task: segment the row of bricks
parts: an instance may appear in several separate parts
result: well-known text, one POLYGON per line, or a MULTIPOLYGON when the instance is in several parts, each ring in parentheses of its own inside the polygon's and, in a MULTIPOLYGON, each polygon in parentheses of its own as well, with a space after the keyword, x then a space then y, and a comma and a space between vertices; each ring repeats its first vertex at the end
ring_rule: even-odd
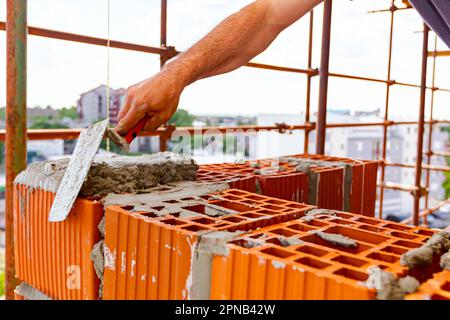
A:
MULTIPOLYGON (((310 198, 310 184, 309 177, 307 173, 297 171, 294 164, 282 162, 276 162, 271 159, 256 162, 256 164, 248 162, 244 164, 221 164, 205 165, 201 166, 199 172, 201 177, 202 171, 210 171, 232 173, 256 177, 259 191, 264 195, 270 196, 278 198, 305 203, 309 203, 313 202, 310 198)), ((312 170, 319 175, 317 186, 318 189, 324 189, 317 192, 317 197, 312 204, 316 204, 324 208, 337 209, 342 209, 342 192, 344 172, 342 168, 327 168, 313 167, 312 170), (331 196, 327 194, 327 191, 334 191, 331 196)))
POLYGON ((377 175, 378 171, 378 161, 362 160, 358 160, 347 158, 334 157, 317 155, 301 154, 292 156, 295 158, 338 163, 343 163, 349 165, 351 169, 351 187, 349 191, 349 202, 348 211, 354 213, 358 213, 369 216, 374 216, 375 212, 377 175))
MULTIPOLYGON (((106 208, 105 265, 103 291, 103 299, 186 299, 192 296, 192 262, 203 235, 213 232, 236 231, 243 234, 226 244, 230 254, 214 256, 212 260, 210 298, 215 299, 260 298, 315 298, 319 299, 338 298, 344 299, 373 298, 375 293, 362 284, 367 278, 367 267, 376 265, 399 276, 405 275, 408 271, 399 264, 400 255, 411 249, 421 246, 435 232, 428 229, 400 224, 343 212, 315 215, 313 219, 305 219, 305 213, 314 207, 234 189, 198 198, 174 199, 166 202, 179 205, 182 210, 160 217, 154 213, 164 208, 156 207, 153 212, 140 212, 131 207, 113 206, 106 208), (350 237, 357 242, 357 248, 345 248, 325 241, 310 231, 322 231, 350 237), (289 245, 285 244, 285 238, 298 240, 289 245), (228 214, 216 216, 221 207, 228 214), (252 246, 259 241, 260 245, 252 246)), ((54 194, 40 190, 30 190, 23 186, 17 186, 15 197, 15 224, 17 276, 54 299, 97 299, 99 284, 89 257, 93 246, 100 238, 96 228, 103 214, 101 205, 94 201, 78 199, 69 219, 59 224, 48 223, 47 217, 54 194), (80 286, 68 287, 73 265, 79 268, 80 286)), ((424 273, 425 277, 431 277, 433 269, 424 273)))
MULTIPOLYGON (((315 220, 307 221, 300 219, 260 229, 244 235, 230 244, 230 254, 225 257, 215 257, 214 266, 222 277, 214 278, 210 298, 219 299, 359 299, 375 298, 375 291, 366 287, 364 283, 368 278, 369 267, 377 266, 402 278, 409 273, 408 269, 400 264, 400 255, 412 248, 420 247, 434 232, 420 227, 410 228, 405 234, 414 235, 415 239, 404 240, 397 232, 403 225, 370 218, 372 224, 377 222, 391 232, 381 234, 359 229, 355 226, 369 225, 357 221, 362 218, 348 213, 337 213, 341 221, 344 217, 356 223, 351 227, 334 224, 336 217, 317 216, 315 220), (348 248, 330 243, 310 232, 315 230, 343 235, 356 240, 357 248, 348 248), (278 276, 278 290, 262 290, 254 291, 251 287, 263 279, 268 280, 278 276), (293 285, 290 279, 299 270, 303 280, 295 285, 311 287, 315 290, 292 290, 289 286, 293 285), (253 259, 261 263, 249 265, 253 259), (232 273, 239 266, 239 275, 232 273), (274 265, 283 267, 273 269, 274 265)), ((425 278, 433 274, 420 270, 425 278)))
MULTIPOLYGON (((400 276, 408 275, 408 270, 399 264, 400 254, 419 247, 433 235, 434 231, 425 228, 408 226, 376 219, 371 219, 348 213, 336 212, 337 218, 319 214, 314 220, 302 218, 260 227, 243 235, 227 244, 229 253, 225 255, 214 255, 211 274, 211 286, 208 298, 217 299, 370 299, 375 297, 376 292, 363 284, 368 278, 367 268, 377 266, 400 276), (357 249, 351 249, 331 244, 307 231, 317 230, 344 235, 357 240, 357 249), (373 232, 358 227, 376 225, 384 229, 384 233, 373 232), (283 242, 294 238, 300 241, 286 246, 283 242), (343 226, 335 221, 349 221, 343 226), (264 244, 255 246, 262 239, 264 244)), ((113 264, 105 268, 104 299, 185 299, 191 297, 193 258, 198 255, 196 248, 201 247, 203 232, 186 232, 185 224, 165 226, 161 224, 164 220, 149 219, 140 213, 130 212, 123 208, 112 206, 106 210, 106 234, 105 247, 112 256, 113 264)), ((218 195, 220 198, 230 195, 256 199, 263 203, 267 197, 249 194, 242 191, 230 190, 218 195)), ((229 228, 228 230, 246 231, 246 227, 242 224, 240 228, 229 228)))
MULTIPOLYGON (((61 223, 48 223, 48 216, 55 194, 39 189, 32 189, 22 185, 16 185, 14 195, 15 245, 16 274, 19 279, 26 281, 39 290, 56 299, 98 299, 99 281, 95 273, 90 256, 93 247, 100 239, 98 226, 104 214, 103 207, 98 201, 77 199, 68 219, 61 223), (69 284, 72 275, 79 283, 69 284)), ((158 218, 153 212, 133 213, 145 219, 150 219, 165 229, 174 228, 188 234, 196 234, 210 230, 248 230, 296 218, 302 216, 306 210, 313 207, 293 202, 275 199, 237 190, 227 190, 210 200, 193 204, 193 198, 184 198, 187 205, 183 207, 181 200, 170 200, 171 204, 179 202, 183 212, 191 212, 193 216, 185 218, 175 213, 158 218), (214 214, 222 208, 228 215, 216 217, 209 215, 210 211, 214 214)), ((123 211, 134 209, 126 207, 123 211)))
POLYGON ((88 299, 97 299, 100 282, 95 273, 93 265, 90 259, 90 254, 93 247, 101 238, 97 227, 104 213, 102 205, 98 202, 84 199, 77 199, 67 219, 61 223, 49 223, 48 216, 56 194, 40 189, 33 189, 17 184, 14 191, 14 231, 16 276, 21 280, 27 282, 35 288, 56 299, 68 299, 73 300, 88 299), (72 278, 76 283, 71 283, 72 278))
MULTIPOLYGON (((267 197, 235 189, 231 189, 209 196, 205 197, 207 205, 182 206, 183 209, 191 210, 204 216, 183 218, 175 213, 161 218, 148 216, 147 212, 132 212, 123 207, 113 206, 106 208, 105 250, 113 263, 105 265, 103 299, 186 299, 190 297, 192 263, 195 250, 203 233, 213 231, 244 232, 304 216, 305 212, 314 207, 294 202, 267 197), (208 204, 239 212, 217 217, 210 216, 217 211, 208 212, 208 204), (122 291, 118 288, 127 288, 122 291)), ((184 199, 189 202, 194 199, 184 199)))
MULTIPOLYGON (((369 216, 374 216, 376 196, 376 184, 378 164, 376 161, 362 161, 344 158, 306 155, 295 155, 277 159, 267 159, 254 162, 247 162, 243 164, 234 164, 228 163, 208 165, 202 165, 198 173, 198 180, 209 180, 215 175, 220 179, 224 179, 223 174, 237 175, 231 179, 235 182, 240 180, 254 177, 262 194, 288 200, 312 204, 324 208, 340 210, 345 209, 350 212, 363 214, 369 216), (314 173, 313 177, 297 170, 295 162, 287 162, 288 159, 315 161, 321 165, 312 165, 310 170, 314 173)), ((240 186, 231 185, 231 187, 241 188, 246 191, 255 192, 253 186, 247 182, 240 186)))

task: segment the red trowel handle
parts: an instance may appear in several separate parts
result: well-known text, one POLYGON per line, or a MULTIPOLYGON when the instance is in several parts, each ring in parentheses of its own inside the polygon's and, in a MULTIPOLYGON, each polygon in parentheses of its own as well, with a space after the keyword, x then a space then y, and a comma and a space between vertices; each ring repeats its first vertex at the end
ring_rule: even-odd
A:
POLYGON ((139 134, 144 128, 150 118, 151 117, 146 116, 138 122, 136 126, 129 131, 123 138, 130 144, 139 134))

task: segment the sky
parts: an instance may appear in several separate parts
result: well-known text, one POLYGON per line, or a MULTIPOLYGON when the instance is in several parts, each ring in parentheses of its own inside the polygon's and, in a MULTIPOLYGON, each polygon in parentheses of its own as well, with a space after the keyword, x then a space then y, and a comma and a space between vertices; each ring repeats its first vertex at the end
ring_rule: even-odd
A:
MULTIPOLYGON (((254 115, 261 113, 297 113, 305 111, 305 76, 301 74, 278 72, 243 67, 231 73, 200 81, 186 88, 181 97, 180 106, 195 114, 231 114, 254 115)), ((76 104, 79 94, 107 82, 107 49, 102 47, 30 36, 28 40, 28 106, 52 106, 57 108, 76 104)), ((368 14, 369 10, 389 8, 390 0, 335 0, 333 8, 331 42, 330 72, 386 79, 389 20, 389 13, 368 14)), ((107 0, 28 0, 28 25, 69 32, 107 38, 107 0)), ((168 44, 174 46, 179 50, 186 50, 222 20, 252 1, 248 0, 169 0, 168 15, 168 44)), ((110 0, 110 39, 155 46, 159 46, 160 0, 110 0)), ((422 33, 422 21, 414 10, 396 12, 392 64, 392 80, 420 84, 422 33)), ((328 106, 332 109, 371 110, 378 108, 384 109, 386 88, 384 84, 334 78, 330 78, 329 87, 328 106)), ((283 32, 266 51, 252 61, 292 67, 307 68, 308 14, 283 32)), ((116 49, 110 49, 110 83, 113 88, 126 87, 151 76, 159 71, 159 56, 116 49)), ((413 120, 417 119, 419 100, 419 89, 392 86, 390 100, 390 114, 413 120)), ((315 9, 314 26, 313 67, 319 67, 322 17, 322 4, 315 9)), ((0 32, 0 105, 5 105, 6 41, 5 32, 0 32)), ((450 88, 450 56, 437 59, 436 86, 450 88)), ((435 93, 435 117, 450 119, 450 93, 435 93)), ((317 110, 318 76, 312 82, 312 110, 317 110)), ((6 0, 0 0, 0 21, 6 20, 6 0)), ((434 47, 434 34, 430 34, 430 48, 434 47)), ((444 44, 438 41, 438 50, 446 49, 444 44)), ((427 104, 429 108, 430 97, 428 93, 427 104)), ((429 59, 430 76, 432 59, 429 59)))

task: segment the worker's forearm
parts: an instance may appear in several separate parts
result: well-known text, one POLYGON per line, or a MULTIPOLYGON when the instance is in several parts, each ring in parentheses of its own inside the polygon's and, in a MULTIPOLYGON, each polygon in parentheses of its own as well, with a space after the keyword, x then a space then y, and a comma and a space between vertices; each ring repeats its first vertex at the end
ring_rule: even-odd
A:
POLYGON ((221 23, 207 35, 191 48, 166 65, 166 70, 173 70, 177 77, 187 85, 197 80, 231 71, 245 64, 268 47, 281 31, 309 11, 323 0, 258 0, 229 17, 221 23))

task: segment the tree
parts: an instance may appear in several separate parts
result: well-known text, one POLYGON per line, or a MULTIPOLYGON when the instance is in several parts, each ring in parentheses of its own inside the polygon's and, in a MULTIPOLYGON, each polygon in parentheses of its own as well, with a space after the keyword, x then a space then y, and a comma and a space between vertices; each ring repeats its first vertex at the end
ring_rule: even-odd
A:
POLYGON ((78 119, 78 115, 77 108, 74 106, 70 106, 72 107, 64 107, 58 110, 58 115, 60 119, 69 118, 73 120, 74 120, 78 119))
POLYGON ((182 109, 178 109, 172 117, 168 122, 170 124, 177 126, 192 126, 192 124, 196 117, 188 112, 187 110, 182 109))
POLYGON ((59 123, 53 122, 46 116, 37 116, 32 119, 33 123, 30 127, 30 129, 51 129, 68 128, 68 127, 59 123))

